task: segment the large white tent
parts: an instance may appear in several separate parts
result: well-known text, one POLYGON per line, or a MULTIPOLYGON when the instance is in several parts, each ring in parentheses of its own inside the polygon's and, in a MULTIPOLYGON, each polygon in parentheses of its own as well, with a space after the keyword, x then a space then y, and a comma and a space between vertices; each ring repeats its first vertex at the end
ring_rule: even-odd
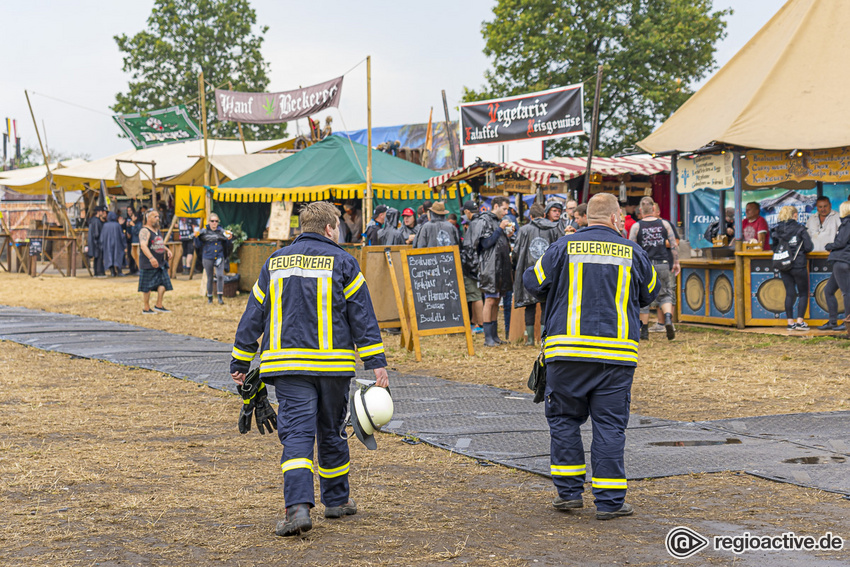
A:
POLYGON ((850 76, 845 71, 850 50, 850 0, 789 0, 751 40, 697 92, 654 132, 637 145, 650 153, 695 151, 714 142, 750 148, 780 150, 803 149, 820 149, 850 146, 850 106, 847 102, 847 93, 850 88, 850 76))
MULTIPOLYGON (((158 184, 162 180, 177 176, 193 168, 204 156, 204 140, 193 140, 138 150, 129 150, 107 157, 88 162, 84 160, 70 160, 51 167, 55 185, 68 191, 82 189, 85 183, 94 185, 104 181, 108 187, 120 185, 119 172, 129 178, 139 173, 144 188, 151 188, 150 179, 156 177, 158 184)), ((22 193, 40 195, 49 193, 46 168, 40 166, 23 170, 0 172, 0 183, 22 193)), ((210 161, 221 156, 245 156, 245 149, 249 154, 280 148, 286 140, 246 141, 244 149, 241 140, 207 140, 210 161)), ((259 162, 258 168, 275 161, 279 158, 248 158, 259 162)), ((236 166, 239 171, 245 169, 236 166)))

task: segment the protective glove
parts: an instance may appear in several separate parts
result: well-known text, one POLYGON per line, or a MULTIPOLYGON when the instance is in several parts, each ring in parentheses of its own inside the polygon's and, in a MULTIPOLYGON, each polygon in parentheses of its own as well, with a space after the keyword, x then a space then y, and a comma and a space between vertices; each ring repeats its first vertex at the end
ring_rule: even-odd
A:
POLYGON ((268 392, 259 375, 259 369, 255 367, 253 371, 249 372, 242 386, 238 388, 239 392, 243 399, 243 405, 240 411, 238 425, 240 433, 244 434, 250 431, 252 416, 256 412, 255 416, 259 432, 264 435, 265 431, 264 426, 271 432, 272 428, 276 429, 276 413, 268 401, 268 392))
POLYGON ((254 404, 256 424, 260 434, 265 435, 264 426, 269 433, 277 429, 277 414, 271 405, 268 400, 268 391, 262 383, 260 389, 256 396, 254 404))

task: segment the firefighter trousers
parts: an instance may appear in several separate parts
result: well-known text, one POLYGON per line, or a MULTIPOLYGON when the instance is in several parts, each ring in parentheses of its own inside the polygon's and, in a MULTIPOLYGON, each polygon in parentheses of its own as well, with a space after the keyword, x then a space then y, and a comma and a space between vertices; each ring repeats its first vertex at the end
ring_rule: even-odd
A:
POLYGON ((278 434, 283 447, 281 466, 284 477, 284 498, 287 507, 297 504, 315 505, 314 482, 314 443, 318 450, 318 471, 320 478, 321 501, 326 507, 341 506, 349 501, 349 448, 347 440, 340 435, 347 414, 350 378, 330 376, 288 376, 274 379, 275 394, 279 403, 278 414, 278 434))
POLYGON ((628 424, 631 386, 635 367, 592 362, 552 362, 547 367, 547 378, 545 412, 550 429, 551 441, 551 461, 550 472, 559 496, 566 500, 580 500, 586 478, 585 453, 579 427, 590 417, 592 424, 591 463, 592 471, 592 489, 598 511, 615 511, 621 507, 625 499, 627 486, 624 467, 625 430, 628 424))

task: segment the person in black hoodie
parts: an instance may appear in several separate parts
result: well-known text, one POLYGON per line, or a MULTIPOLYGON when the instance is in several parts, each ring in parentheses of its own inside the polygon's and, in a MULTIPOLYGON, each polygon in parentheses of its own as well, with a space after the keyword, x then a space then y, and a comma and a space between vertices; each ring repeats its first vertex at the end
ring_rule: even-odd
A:
POLYGON ((805 330, 809 328, 803 319, 808 303, 808 289, 809 281, 807 267, 806 253, 811 252, 814 246, 805 226, 797 221, 798 215, 797 209, 792 206, 784 206, 778 214, 779 222, 772 230, 773 248, 776 252, 783 243, 792 259, 790 270, 779 272, 786 290, 785 307, 789 330, 805 330), (794 303, 797 299, 796 322, 794 318, 794 303))
POLYGON ((829 308, 829 322, 833 325, 831 330, 845 330, 850 339, 850 199, 840 204, 839 213, 841 220, 837 234, 833 243, 826 244, 825 249, 830 252, 828 260, 832 265, 832 276, 837 284, 843 295, 845 319, 843 325, 835 325, 838 311, 837 302, 834 298, 835 290, 828 287, 825 290, 828 299, 833 299, 827 301, 829 308))
POLYGON ((540 303, 545 314, 545 304, 526 290, 522 282, 522 275, 528 267, 534 265, 547 249, 554 242, 563 234, 558 223, 544 218, 544 207, 540 204, 535 204, 530 207, 529 214, 531 221, 519 229, 515 246, 511 254, 512 263, 515 271, 513 299, 515 308, 525 308, 526 346, 534 346, 534 328, 536 312, 536 304, 540 303))

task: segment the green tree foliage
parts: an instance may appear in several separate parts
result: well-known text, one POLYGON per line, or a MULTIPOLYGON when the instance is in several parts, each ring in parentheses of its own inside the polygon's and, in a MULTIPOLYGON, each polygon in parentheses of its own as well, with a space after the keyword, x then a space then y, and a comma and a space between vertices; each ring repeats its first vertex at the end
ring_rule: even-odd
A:
MULTIPOLYGON (((715 43, 725 36, 725 18, 732 10, 712 11, 712 0, 499 0, 493 11, 495 19, 482 23, 482 33, 486 42, 484 53, 492 59, 492 69, 486 72, 487 85, 478 90, 464 89, 464 99, 470 101, 519 94, 587 81, 585 85, 585 120, 589 127, 595 90, 595 77, 597 65, 604 65, 601 92, 599 154, 610 155, 634 144, 646 136, 689 98, 693 91, 689 87, 714 68, 715 43)), ((564 139, 546 145, 552 155, 587 154, 587 137, 564 139)))
MULTIPOLYGON (((118 113, 134 113, 185 103, 200 127, 200 108, 198 94, 198 75, 202 70, 207 84, 207 116, 209 137, 238 137, 238 125, 234 122, 218 122, 215 117, 215 102, 210 85, 228 89, 227 81, 232 81, 233 90, 260 92, 267 88, 269 65, 262 59, 261 48, 268 26, 259 27, 259 34, 251 30, 256 24, 256 14, 247 0, 156 0, 145 30, 130 37, 124 35, 114 36, 123 55, 123 70, 132 76, 127 92, 117 94, 112 110, 118 113)), ((285 136, 285 124, 255 125, 243 124, 243 132, 247 140, 276 138, 285 136)))

